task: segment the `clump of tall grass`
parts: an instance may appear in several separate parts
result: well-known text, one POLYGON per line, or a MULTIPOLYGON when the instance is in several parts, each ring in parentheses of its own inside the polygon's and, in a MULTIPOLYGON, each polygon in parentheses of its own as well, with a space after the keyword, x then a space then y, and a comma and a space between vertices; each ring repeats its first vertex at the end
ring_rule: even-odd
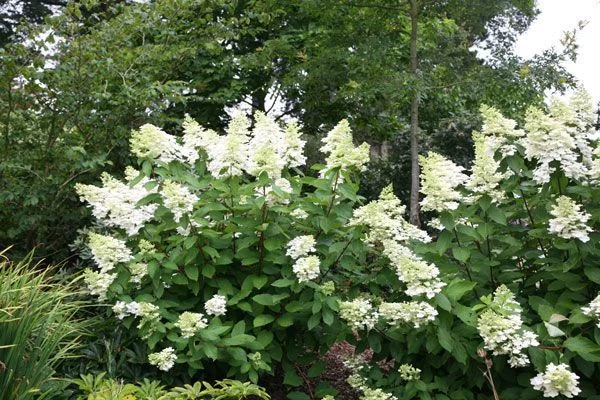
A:
POLYGON ((78 289, 74 280, 56 280, 53 275, 54 268, 32 263, 31 256, 20 262, 10 262, 0 251, 0 399, 10 399, 29 400, 44 394, 44 388, 52 379, 55 367, 63 360, 72 356, 72 352, 77 346, 84 322, 76 320, 75 315, 82 306, 81 302, 76 300, 78 289))

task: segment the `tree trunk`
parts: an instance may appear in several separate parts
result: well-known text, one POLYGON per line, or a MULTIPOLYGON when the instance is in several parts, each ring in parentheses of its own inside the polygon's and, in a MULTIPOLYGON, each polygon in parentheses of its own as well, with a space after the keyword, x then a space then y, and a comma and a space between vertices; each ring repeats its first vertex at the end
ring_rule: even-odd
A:
POLYGON ((413 80, 411 107, 410 136, 411 168, 410 212, 409 217, 410 223, 420 227, 419 208, 419 192, 420 188, 419 177, 419 162, 418 158, 419 152, 419 103, 418 66, 417 44, 418 26, 418 7, 417 0, 410 0, 410 16, 411 24, 410 47, 410 70, 413 80))

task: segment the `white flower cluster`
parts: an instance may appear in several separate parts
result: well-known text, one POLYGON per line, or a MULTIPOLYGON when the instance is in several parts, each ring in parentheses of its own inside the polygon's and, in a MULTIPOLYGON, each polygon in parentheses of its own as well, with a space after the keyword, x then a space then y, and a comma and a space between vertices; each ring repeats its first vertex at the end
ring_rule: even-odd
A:
POLYGON ((291 211, 289 215, 294 218, 301 219, 305 219, 309 216, 307 212, 301 208, 296 208, 292 211, 291 211))
POLYGON ((339 306, 339 314, 341 319, 345 320, 352 329, 357 330, 363 329, 368 330, 372 329, 377 322, 379 315, 369 300, 362 298, 358 298, 351 301, 340 301, 339 306))
POLYGON ((93 258, 100 270, 98 273, 89 269, 84 270, 84 281, 92 295, 97 295, 100 301, 106 300, 108 288, 117 277, 117 273, 110 273, 118 263, 125 263, 133 259, 132 253, 125 244, 125 242, 115 238, 91 232, 89 236, 88 246, 92 254, 93 258))
POLYGON ((600 293, 598 296, 591 301, 587 307, 582 307, 581 309, 583 313, 584 314, 597 320, 597 327, 600 328, 600 293))
POLYGON ((130 282, 140 286, 142 280, 148 273, 148 268, 147 264, 139 262, 141 263, 133 263, 128 266, 131 275, 130 278, 130 282))
POLYGON ((487 194, 494 202, 500 202, 504 197, 504 193, 498 189, 500 183, 508 177, 508 173, 503 173, 499 172, 500 162, 494 159, 494 154, 496 150, 494 147, 495 143, 482 133, 477 132, 473 132, 473 137, 475 152, 475 157, 470 178, 465 186, 474 193, 470 201, 474 201, 483 194, 487 194))
POLYGON ((308 254, 316 251, 315 247, 316 243, 314 236, 310 235, 304 235, 296 237, 288 242, 286 255, 293 259, 297 259, 308 254))
POLYGON ((148 359, 150 364, 157 366, 161 370, 166 372, 170 370, 174 365, 177 358, 175 351, 172 347, 168 347, 157 353, 153 353, 149 354, 148 359))
POLYGON ((113 270, 116 264, 128 262, 133 259, 132 253, 123 241, 110 236, 102 235, 97 233, 91 232, 88 237, 89 238, 88 245, 94 260, 103 273, 113 270))
POLYGON ((538 161, 533 176, 534 181, 540 184, 549 182, 551 174, 556 170, 556 165, 551 164, 556 161, 567 177, 582 181, 589 177, 593 178, 593 156, 592 143, 598 140, 598 133, 592 129, 594 119, 593 106, 588 95, 581 91, 574 95, 568 104, 557 99, 549 105, 550 115, 536 108, 529 109, 526 115, 526 122, 525 127, 528 133, 520 142, 524 146, 526 159, 538 161))
POLYGON ((347 382, 351 387, 363 393, 359 398, 361 400, 397 400, 397 398, 391 394, 386 392, 379 388, 374 389, 367 386, 366 380, 357 373, 353 373, 348 377, 347 382))
POLYGON ((204 307, 208 315, 212 315, 216 316, 225 315, 226 311, 226 306, 227 300, 225 296, 221 295, 213 295, 213 297, 205 302, 205 306, 204 307))
POLYGON ((179 317, 175 325, 175 326, 181 330, 183 338, 188 338, 192 337, 199 331, 206 328, 208 320, 201 313, 183 312, 179 317))
POLYGON ((486 143, 489 148, 492 158, 497 150, 504 157, 515 154, 517 150, 516 141, 525 135, 524 131, 520 129, 516 129, 516 121, 506 118, 497 110, 484 104, 480 108, 480 112, 483 119, 482 133, 486 138, 486 143))
POLYGON ((362 171, 366 169, 365 164, 369 161, 370 147, 366 142, 357 147, 354 146, 351 130, 347 120, 342 120, 330 131, 322 141, 324 144, 320 149, 321 153, 329 154, 326 158, 326 167, 320 172, 322 178, 332 169, 339 168, 343 170, 353 168, 362 171))
POLYGON ((501 285, 495 290, 491 306, 479 316, 477 327, 480 335, 484 341, 484 348, 492 350, 494 355, 508 355, 510 367, 517 367, 529 365, 529 358, 522 352, 526 348, 539 345, 535 333, 525 330, 521 318, 521 306, 516 302, 513 294, 505 285, 501 285))
POLYGON ((415 368, 415 367, 409 364, 403 364, 399 367, 398 371, 402 380, 407 381, 412 381, 419 380, 421 371, 419 368, 415 368))
POLYGON ((543 392, 543 397, 556 397, 560 395, 570 398, 578 395, 581 391, 578 386, 580 377, 569 370, 569 366, 565 364, 557 364, 551 363, 546 367, 546 371, 537 375, 536 377, 532 378, 530 382, 534 389, 543 392))
POLYGON ((440 292, 445 285, 439 278, 439 270, 434 264, 428 263, 413 253, 410 249, 395 241, 387 239, 382 242, 383 246, 383 254, 390 260, 391 264, 395 267, 396 273, 400 281, 406 284, 406 288, 405 293, 412 297, 423 295, 430 299, 440 292))
POLYGON ((316 251, 315 247, 316 241, 312 235, 306 235, 302 236, 299 236, 293 239, 288 243, 286 255, 296 260, 293 266, 293 271, 296 275, 299 282, 309 281, 318 277, 320 273, 320 261, 317 255, 309 255, 309 254, 316 251))
POLYGON ((189 191, 189 189, 182 185, 170 180, 165 180, 162 186, 161 194, 164 199, 164 205, 173 213, 175 222, 179 222, 183 215, 192 211, 195 203, 198 201, 198 197, 189 191))
POLYGON ((112 274, 93 271, 89 268, 84 271, 84 282, 89 290, 91 295, 96 295, 101 302, 107 299, 107 293, 109 287, 116 278, 117 274, 112 274))
POLYGON ((398 242, 403 242, 414 240, 430 243, 431 239, 425 231, 419 229, 408 222, 403 218, 406 208, 394 194, 392 186, 390 185, 382 190, 378 200, 375 200, 355 210, 353 215, 348 224, 350 226, 366 226, 369 230, 368 234, 364 241, 368 244, 375 244, 389 238, 398 242))
POLYGON ((147 158, 154 159, 166 163, 176 160, 182 160, 182 155, 185 153, 177 142, 176 137, 168 134, 156 126, 149 124, 145 124, 138 130, 134 130, 130 139, 130 144, 131 152, 139 158, 147 158))
POLYGON ((560 196, 557 200, 550 213, 554 218, 550 219, 549 224, 549 232, 565 239, 578 239, 583 242, 589 241, 588 233, 593 230, 585 224, 591 216, 586 212, 581 210, 582 206, 566 196, 560 196))
MULTIPOLYGON (((102 186, 98 187, 91 185, 76 184, 75 188, 82 201, 87 201, 91 206, 93 215, 98 219, 104 221, 107 226, 112 226, 124 229, 128 235, 135 235, 147 221, 153 218, 157 205, 155 204, 150 204, 138 206, 137 203, 143 198, 153 191, 144 189, 144 184, 148 182, 147 178, 143 179, 135 185, 123 183, 106 173, 102 173, 102 186)), ((129 167, 126 173, 130 178, 132 174, 137 175, 138 172, 129 167)))
POLYGON ((112 310, 116 313, 118 318, 122 319, 130 315, 141 318, 140 326, 146 322, 155 321, 159 319, 159 307, 150 303, 146 302, 137 302, 133 301, 128 303, 121 301, 117 301, 117 303, 113 306, 112 310))
POLYGON ((320 259, 315 255, 309 255, 298 259, 293 266, 293 271, 297 278, 300 283, 311 280, 315 279, 319 276, 320 272, 320 259))
POLYGON ((420 204, 423 211, 437 211, 452 210, 456 209, 463 198, 457 187, 463 184, 470 178, 463 173, 464 168, 455 164, 451 161, 439 154, 434 152, 429 152, 427 156, 419 156, 419 160, 421 168, 421 193, 425 196, 420 204))
MULTIPOLYGON (((405 293, 412 297, 424 295, 428 298, 432 298, 439 292, 445 284, 439 279, 439 269, 434 265, 426 262, 411 251, 404 243, 414 240, 426 242, 431 240, 425 232, 410 224, 402 216, 405 208, 393 193, 392 186, 387 186, 382 192, 379 199, 371 202, 355 211, 353 216, 349 222, 349 226, 366 226, 369 230, 364 240, 368 244, 372 246, 379 244, 383 245, 383 254, 388 258, 400 281, 406 285, 405 293)), ((430 305, 421 301, 413 301, 401 303, 382 303, 377 314, 381 314, 393 324, 400 322, 411 323, 417 327, 434 319, 438 312, 430 305)), ((377 320, 378 315, 372 315, 372 319, 377 320)))
POLYGON ((379 315, 383 318, 387 320, 390 325, 396 325, 400 323, 412 324, 416 328, 434 321, 438 313, 436 309, 426 302, 420 302, 413 301, 409 302, 391 303, 384 302, 379 305, 379 315))
POLYGON ((305 165, 306 159, 303 153, 305 141, 301 140, 301 133, 295 124, 288 125, 285 129, 281 129, 275 121, 258 111, 255 115, 255 126, 250 133, 250 120, 240 112, 232 118, 226 130, 226 135, 218 135, 215 131, 204 129, 187 114, 183 124, 184 135, 181 140, 148 123, 133 133, 130 141, 132 153, 141 158, 150 158, 166 163, 176 160, 193 165, 199 158, 199 150, 203 150, 207 157, 207 169, 216 179, 242 175, 244 171, 253 176, 258 176, 265 171, 272 180, 280 178, 283 168, 305 165))

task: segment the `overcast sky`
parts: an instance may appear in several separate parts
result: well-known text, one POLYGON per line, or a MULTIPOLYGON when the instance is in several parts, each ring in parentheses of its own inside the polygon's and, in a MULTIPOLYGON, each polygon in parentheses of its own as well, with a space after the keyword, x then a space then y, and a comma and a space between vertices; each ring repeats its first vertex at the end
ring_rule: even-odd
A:
POLYGON ((580 20, 586 20, 589 24, 576 36, 579 47, 577 63, 568 65, 568 70, 575 75, 592 95, 597 103, 600 99, 600 0, 537 0, 541 13, 526 33, 522 36, 517 44, 517 53, 522 56, 529 57, 551 46, 560 46, 560 40, 563 36, 564 31, 574 29, 580 20))

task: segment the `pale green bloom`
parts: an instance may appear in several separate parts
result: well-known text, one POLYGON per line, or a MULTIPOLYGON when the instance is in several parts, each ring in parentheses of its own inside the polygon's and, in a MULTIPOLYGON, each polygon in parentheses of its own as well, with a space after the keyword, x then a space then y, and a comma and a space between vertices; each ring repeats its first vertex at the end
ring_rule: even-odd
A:
POLYGON ((517 150, 516 140, 524 136, 525 132, 520 129, 516 129, 516 121, 504 117, 499 111, 492 107, 481 105, 480 110, 483 120, 482 132, 486 138, 486 142, 492 156, 499 150, 503 157, 515 154, 517 150))
POLYGON ((422 211, 436 211, 453 210, 457 208, 463 197, 457 188, 465 183, 469 178, 467 175, 463 174, 464 168, 455 164, 439 154, 434 152, 429 152, 427 156, 419 156, 419 160, 421 168, 421 193, 426 196, 420 203, 422 211))
POLYGON ((330 170, 336 168, 346 169, 355 168, 360 171, 366 170, 365 164, 369 161, 370 149, 368 144, 364 143, 357 147, 354 146, 351 130, 348 121, 344 119, 337 124, 326 136, 322 141, 324 144, 319 151, 328 155, 326 158, 326 168, 320 172, 322 177, 330 170))
POLYGON ((523 352, 526 348, 540 345, 534 332, 524 330, 521 318, 521 307, 515 299, 513 294, 505 285, 501 285, 495 290, 492 302, 492 306, 486 310, 479 316, 477 327, 480 335, 484 341, 484 348, 493 351, 493 355, 508 355, 510 367, 519 367, 529 365, 529 359, 523 352))
POLYGON ((102 272, 107 272, 113 269, 117 263, 122 263, 130 261, 133 257, 131 252, 127 247, 124 241, 112 237, 90 232, 88 246, 93 256, 93 258, 102 272))
POLYGON ((218 142, 220 136, 214 131, 209 129, 205 129, 201 126, 186 113, 183 125, 182 124, 184 133, 183 138, 184 145, 183 146, 186 151, 187 156, 187 160, 191 165, 199 158, 198 149, 201 149, 208 152, 210 148, 218 142))
POLYGON ((209 147, 205 149, 208 153, 209 161, 207 168, 213 177, 218 178, 223 178, 242 175, 248 158, 248 150, 249 130, 250 122, 245 115, 238 113, 231 120, 227 129, 227 135, 223 136, 219 136, 217 141, 209 147))
POLYGON ((172 347, 168 347, 157 353, 149 354, 148 359, 150 364, 157 366, 160 370, 165 371, 169 371, 174 365, 177 358, 175 351, 172 347))
POLYGON ((549 232, 565 239, 578 239, 583 242, 589 241, 588 233, 593 231, 586 223, 591 216, 586 212, 581 210, 582 206, 566 196, 559 196, 550 212, 554 218, 550 219, 549 224, 549 232))
POLYGON ((339 304, 339 312, 340 318, 344 319, 352 329, 357 330, 363 329, 368 330, 372 329, 375 325, 379 317, 378 313, 368 299, 358 298, 351 301, 341 301, 339 304))
POLYGON ((335 283, 332 281, 328 281, 321 284, 320 287, 321 292, 327 296, 329 296, 335 293, 335 283))
POLYGON ((133 263, 128 266, 131 274, 130 281, 131 282, 139 285, 142 281, 143 277, 145 277, 146 276, 148 272, 148 268, 147 264, 143 263, 133 263))
POLYGON ((391 184, 382 190, 378 200, 375 200, 355 210, 353 216, 348 223, 349 226, 358 226, 363 225, 369 228, 369 232, 365 240, 366 243, 373 244, 388 239, 399 241, 403 241, 416 240, 424 242, 428 242, 432 240, 425 231, 421 230, 408 222, 403 217, 406 208, 394 194, 391 184))
POLYGON ((138 130, 134 130, 130 139, 131 153, 140 158, 158 159, 159 161, 167 163, 174 160, 184 160, 183 153, 181 146, 177 144, 176 138, 168 134, 156 126, 149 124, 145 124, 138 130))
POLYGON ((293 266, 293 272, 297 276, 299 283, 307 281, 312 280, 318 277, 320 273, 320 262, 319 258, 315 255, 310 255, 306 256, 303 256, 297 259, 297 260, 293 266))
POLYGON ((438 313, 436 309, 426 302, 420 302, 413 301, 409 302, 390 303, 384 302, 379 305, 379 313, 381 317, 387 320, 389 325, 397 325, 401 323, 411 324, 416 328, 434 321, 438 313))
POLYGON ((420 376, 421 370, 409 364, 403 364, 399 367, 398 371, 400 375, 401 378, 405 381, 412 381, 419 380, 420 376))
POLYGON ((179 222, 183 215, 192 211, 196 202, 198 201, 198 197, 194 194, 190 192, 188 188, 170 180, 165 180, 163 184, 161 194, 164 199, 164 205, 173 213, 175 222, 179 222))
POLYGON ((84 281, 88 288, 90 294, 98 296, 100 301, 106 300, 108 288, 112 282, 117 278, 117 274, 111 274, 100 272, 96 272, 89 269, 84 270, 84 281))
POLYGON ((206 328, 208 320, 200 313, 184 312, 179 316, 178 320, 174 325, 181 330, 183 338, 188 338, 192 337, 199 331, 206 328))
POLYGON ((507 173, 499 173, 500 163, 494 159, 494 151, 491 147, 486 136, 478 132, 473 132, 473 136, 475 151, 475 159, 471 169, 472 171, 470 179, 465 186, 474 193, 474 197, 469 201, 474 201, 482 195, 487 194, 493 201, 498 202, 502 200, 505 196, 503 192, 499 190, 499 186, 502 181, 508 177, 507 173))
POLYGON ((405 293, 410 296, 415 296, 424 295, 429 298, 433 298, 446 285, 439 278, 439 270, 434 264, 428 263, 417 256, 408 248, 392 240, 387 239, 383 241, 383 253, 390 261, 395 270, 399 280, 405 283, 407 287, 405 293))

